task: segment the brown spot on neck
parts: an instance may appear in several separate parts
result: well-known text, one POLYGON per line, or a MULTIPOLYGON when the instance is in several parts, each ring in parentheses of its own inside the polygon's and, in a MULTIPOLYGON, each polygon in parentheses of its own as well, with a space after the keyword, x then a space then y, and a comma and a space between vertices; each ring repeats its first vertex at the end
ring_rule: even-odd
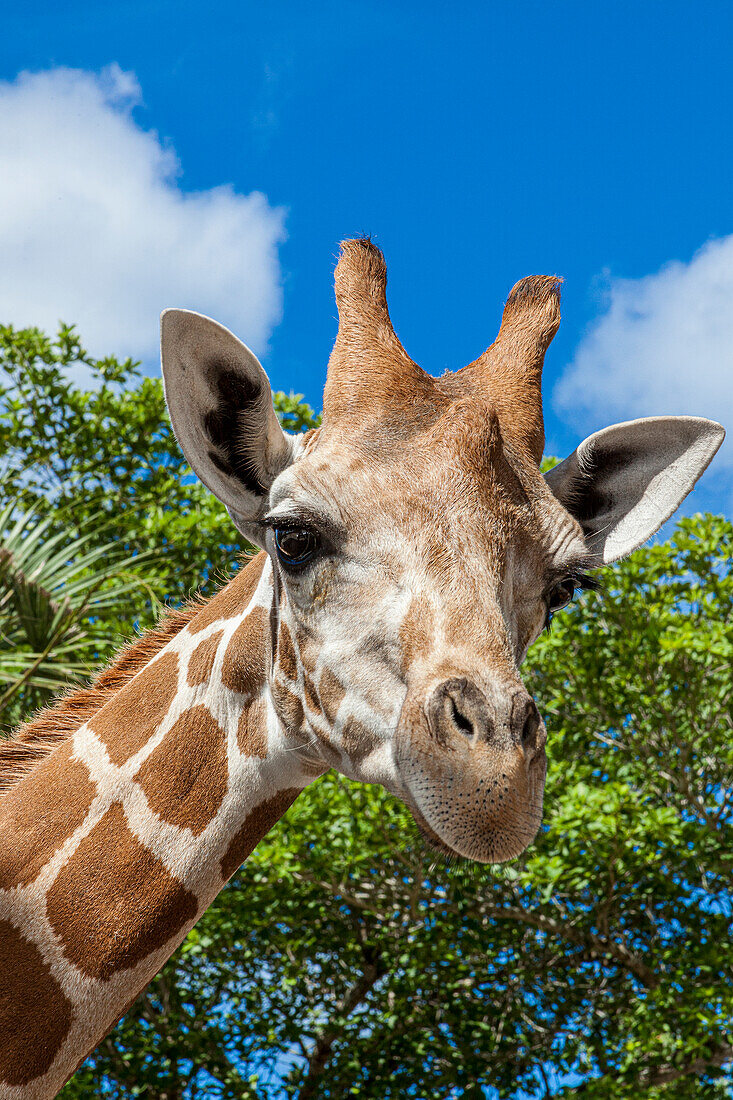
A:
POLYGON ((317 715, 321 714, 321 705, 317 689, 308 674, 304 672, 303 680, 305 700, 308 708, 312 714, 317 715))
POLYGON ((278 669, 286 679, 292 683, 297 682, 297 660, 291 634, 286 624, 281 621, 278 636, 276 663, 278 669))
MULTIPOLYGON (((52 974, 36 945, 27 939, 9 922, 0 920, 0 1082, 17 1087, 25 1086, 48 1071, 70 1029, 72 1017, 71 1006, 52 974)), ((28 1092, 28 1096, 41 1094, 28 1092)))
POLYGON ((238 739, 238 747, 244 756, 265 758, 267 754, 267 732, 266 728, 267 714, 267 704, 264 696, 259 696, 243 709, 239 719, 237 735, 238 739))
POLYGON ((84 973, 96 979, 107 980, 115 973, 133 967, 183 932, 187 924, 193 922, 198 912, 198 901, 137 838, 129 828, 122 806, 115 803, 81 842, 70 860, 61 870, 47 896, 47 917, 52 929, 59 937, 66 956, 84 973))
POLYGON ((23 780, 8 791, 0 800, 0 835, 4 839, 0 851, 0 888, 5 889, 33 881, 58 848, 68 839, 83 822, 92 802, 96 789, 84 764, 72 758, 72 745, 70 741, 61 745, 23 780))
POLYGON ((279 718, 285 729, 291 734, 304 732, 305 718, 302 704, 299 698, 288 685, 276 680, 271 687, 273 702, 279 718))
POLYGON ((190 686, 198 686, 206 683, 210 676, 216 656, 217 650, 223 634, 222 629, 200 642, 190 657, 187 670, 187 681, 190 686))
POLYGON ((221 805, 227 790, 228 772, 225 734, 206 707, 198 704, 182 714, 160 743, 142 765, 135 778, 142 788, 153 812, 168 823, 184 828, 190 828, 195 835, 200 834, 214 818, 221 805))
POLYGON ((282 816, 301 792, 301 788, 287 788, 266 799, 253 809, 231 841, 221 861, 222 878, 227 881, 251 853, 259 842, 282 816))
POLYGON ((91 728, 104 742, 111 760, 116 766, 121 766, 151 738, 166 715, 178 691, 178 657, 173 653, 167 652, 145 669, 130 683, 123 688, 95 715, 90 724, 91 728))
POLYGON ((270 646, 269 639, 269 612, 259 605, 249 612, 235 631, 227 647, 222 666, 221 680, 225 687, 232 691, 249 696, 257 694, 266 682, 270 646))

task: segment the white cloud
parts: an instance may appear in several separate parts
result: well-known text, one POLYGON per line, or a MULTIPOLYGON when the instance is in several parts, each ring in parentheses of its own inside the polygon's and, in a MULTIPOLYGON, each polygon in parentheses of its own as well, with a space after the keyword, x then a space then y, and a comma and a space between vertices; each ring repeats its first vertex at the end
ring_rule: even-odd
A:
POLYGON ((733 465, 733 235, 707 243, 688 263, 672 262, 656 273, 637 279, 608 279, 606 312, 592 324, 553 393, 556 410, 583 430, 593 430, 616 421, 649 415, 682 414, 707 416, 724 424, 729 434, 711 472, 733 465))
POLYGON ((34 74, 23 73, 12 84, 0 81, 0 321, 55 330, 58 319, 77 324, 85 344, 96 354, 132 355, 154 365, 158 358, 158 313, 166 306, 193 308, 226 323, 251 346, 262 351, 282 309, 278 245, 284 238, 284 210, 271 207, 263 193, 240 194, 227 185, 196 193, 183 192, 176 183, 180 168, 174 151, 162 143, 156 133, 140 129, 131 113, 142 97, 136 78, 114 64, 99 74, 61 68, 34 74))

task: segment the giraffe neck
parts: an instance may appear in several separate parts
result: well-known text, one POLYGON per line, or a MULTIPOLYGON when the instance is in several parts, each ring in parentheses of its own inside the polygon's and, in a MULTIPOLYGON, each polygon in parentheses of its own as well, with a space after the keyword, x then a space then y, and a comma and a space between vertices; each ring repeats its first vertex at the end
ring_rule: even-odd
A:
POLYGON ((53 1096, 164 964, 231 875, 314 776, 274 713, 269 692, 271 577, 270 561, 261 553, 89 721, 0 799, 0 1098, 53 1096))

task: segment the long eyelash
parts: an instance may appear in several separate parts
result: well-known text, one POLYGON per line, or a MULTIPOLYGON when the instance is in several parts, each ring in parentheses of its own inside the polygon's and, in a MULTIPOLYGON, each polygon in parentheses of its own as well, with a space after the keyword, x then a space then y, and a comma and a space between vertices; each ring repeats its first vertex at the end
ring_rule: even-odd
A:
POLYGON ((603 589, 604 585, 602 580, 581 570, 577 572, 571 572, 569 575, 576 588, 586 591, 597 591, 603 589))
POLYGON ((570 579, 575 586, 583 592, 597 592, 603 587, 603 583, 598 576, 591 576, 590 573, 584 573, 570 573, 570 579))
POLYGON ((310 519, 291 516, 282 517, 272 516, 266 516, 260 521, 263 526, 270 529, 280 528, 290 530, 294 529, 311 531, 317 534, 317 527, 310 519))
MULTIPOLYGON (((579 563, 566 574, 566 579, 571 580, 576 589, 583 591, 596 591, 603 590, 604 585, 602 580, 596 576, 588 573, 585 569, 581 562, 579 563)), ((542 632, 550 633, 554 614, 548 611, 546 621, 542 632)))

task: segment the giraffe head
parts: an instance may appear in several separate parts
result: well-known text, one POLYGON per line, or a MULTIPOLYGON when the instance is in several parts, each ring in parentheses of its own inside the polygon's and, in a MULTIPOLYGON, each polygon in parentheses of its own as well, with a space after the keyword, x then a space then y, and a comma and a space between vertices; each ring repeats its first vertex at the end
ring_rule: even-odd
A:
POLYGON ((339 331, 328 368, 322 428, 295 439, 284 434, 274 413, 268 379, 254 355, 225 328, 195 313, 171 309, 162 316, 162 354, 167 399, 176 436, 196 474, 227 507, 238 530, 271 555, 273 575, 273 653, 270 689, 274 707, 285 727, 311 757, 356 779, 380 783, 404 800, 424 835, 440 850, 482 861, 500 861, 520 854, 539 828, 546 766, 544 724, 518 673, 528 648, 556 612, 587 582, 587 570, 615 560, 646 541, 674 511, 706 467, 723 439, 723 429, 708 420, 664 416, 617 425, 592 435, 546 477, 539 472, 544 442, 540 381, 544 354, 560 323, 558 278, 527 277, 511 290, 497 339, 474 363, 435 380, 408 357, 392 328, 386 304, 386 269, 381 252, 366 240, 344 243, 335 276, 339 331))

